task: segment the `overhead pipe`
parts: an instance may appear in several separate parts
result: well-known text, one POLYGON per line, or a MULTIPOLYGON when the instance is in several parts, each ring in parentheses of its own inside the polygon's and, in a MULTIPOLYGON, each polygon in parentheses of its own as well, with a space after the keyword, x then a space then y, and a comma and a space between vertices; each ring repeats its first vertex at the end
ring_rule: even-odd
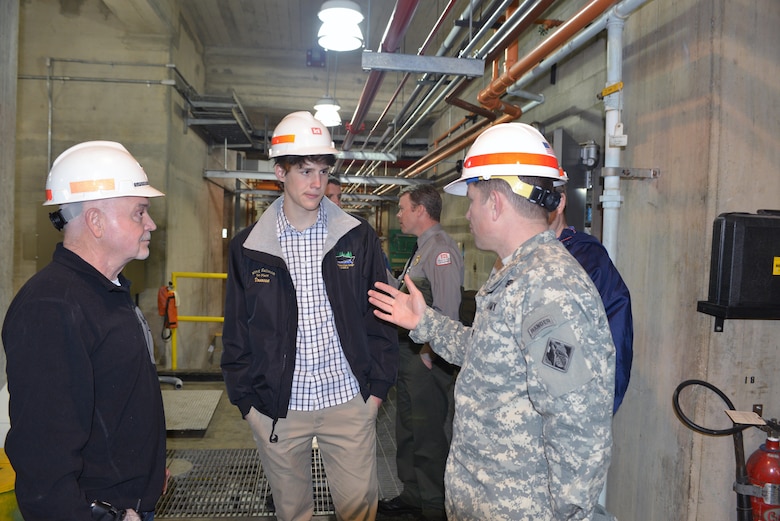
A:
MULTIPOLYGON (((622 52, 623 44, 622 31, 625 19, 649 0, 623 0, 599 18, 565 45, 546 58, 536 67, 518 79, 508 91, 511 93, 530 83, 551 68, 552 64, 556 63, 584 45, 603 30, 607 29, 607 87, 622 80, 622 52)), ((612 260, 616 263, 618 256, 617 242, 618 218, 619 209, 622 203, 619 187, 620 180, 619 176, 604 176, 604 191, 601 199, 603 211, 602 228, 602 241, 612 260)), ((604 98, 605 108, 605 144, 604 165, 605 169, 621 166, 621 147, 611 147, 609 137, 614 131, 622 110, 622 96, 617 92, 604 98)), ((523 107, 527 111, 532 107, 523 107)))
MULTIPOLYGON (((400 46, 401 41, 408 29, 420 0, 398 0, 394 9, 380 45, 379 52, 395 53, 400 46)), ((378 92, 384 78, 385 71, 372 70, 369 74, 352 118, 347 127, 347 132, 342 146, 342 150, 349 150, 355 137, 364 121, 366 115, 378 92)))
MULTIPOLYGON (((507 71, 516 62, 519 55, 519 43, 518 39, 513 39, 511 43, 505 48, 504 55, 504 70, 507 71)), ((518 9, 518 1, 514 0, 507 10, 507 18, 511 18, 512 14, 518 9)))
MULTIPOLYGON (((521 34, 533 23, 535 19, 550 7, 556 0, 539 0, 536 5, 532 7, 522 19, 518 20, 515 26, 508 30, 496 44, 493 48, 488 50, 484 56, 485 62, 496 62, 498 56, 509 46, 518 39, 521 34)), ((458 86, 455 90, 445 101, 449 104, 451 99, 457 98, 464 89, 474 80, 469 78, 467 81, 460 81, 458 86)), ((508 20, 507 25, 512 21, 508 20)), ((515 58, 512 63, 516 62, 515 58)))
MULTIPOLYGON (((368 141, 374 134, 396 100, 411 75, 410 71, 405 74, 372 128, 369 132, 361 147, 361 151, 368 145, 368 141)), ((457 0, 450 0, 431 29, 428 35, 418 50, 417 55, 423 55, 442 25, 446 17, 454 7, 457 0)), ((385 141, 394 127, 394 124, 390 124, 379 141, 379 145, 385 141)), ((407 102, 407 106, 415 99, 419 92, 419 84, 415 89, 407 102)), ((358 170, 357 175, 361 175, 363 168, 358 170)), ((353 161, 347 169, 348 171, 354 163, 353 161)), ((447 39, 442 46, 446 45, 447 39)))
MULTIPOLYGON (((512 42, 503 35, 511 34, 519 29, 524 30, 541 13, 540 6, 547 6, 552 0, 541 0, 529 9, 534 0, 525 0, 524 4, 515 12, 502 29, 490 38, 474 55, 480 58, 502 46, 506 47, 512 42)), ((423 112, 422 116, 416 118, 410 117, 404 125, 403 130, 398 132, 394 138, 396 144, 404 139, 424 116, 432 112, 433 108, 443 100, 452 100, 447 103, 455 104, 452 93, 460 90, 466 83, 462 81, 447 84, 446 91, 430 104, 427 110, 423 112)), ((504 115, 510 115, 512 120, 520 117, 523 112, 520 108, 510 104, 504 104, 503 109, 504 115)), ((460 52, 460 56, 468 55, 479 41, 475 39, 460 52)), ((437 85, 446 85, 446 78, 442 77, 437 85)), ((496 18, 489 18, 491 27, 496 18)), ((387 151, 393 147, 392 143, 386 147, 387 151)), ((415 170, 413 175, 418 175, 420 171, 415 170)), ((512 2, 508 1, 501 5, 508 5, 512 2)), ((421 111, 422 103, 417 110, 421 111)), ((480 30, 480 35, 484 33, 480 30)))
MULTIPOLYGON (((448 52, 452 47, 456 39, 464 29, 457 22, 459 21, 470 20, 474 9, 482 3, 482 0, 471 0, 459 17, 450 32, 445 38, 435 56, 442 56, 448 52)), ((420 94, 429 75, 425 73, 419 81, 405 104, 387 128, 381 137, 379 143, 375 148, 375 150, 388 139, 391 133, 397 131, 401 120, 420 94)), ((390 103, 386 106, 383 116, 389 109, 391 104, 395 99, 400 90, 400 86, 390 103)), ((368 169, 372 170, 376 168, 377 164, 376 162, 368 169)), ((446 10, 449 11, 449 5, 446 10)), ((439 20, 443 19, 442 15, 439 20)))
MULTIPOLYGON (((429 92, 425 100, 418 105, 416 111, 404 123, 401 129, 396 129, 397 133, 385 149, 390 150, 404 139, 424 117, 431 113, 436 106, 446 99, 464 83, 460 81, 450 82, 444 75, 429 92), (428 104, 427 109, 423 110, 427 100, 432 99, 434 94, 442 87, 446 89, 428 104)), ((485 23, 478 33, 478 37, 472 40, 463 50, 459 52, 459 56, 467 56, 477 44, 479 40, 486 31, 485 27, 491 27, 501 13, 494 13, 485 23)), ((502 32, 500 31, 473 55, 480 59, 488 49, 492 48, 494 40, 501 41, 502 32)), ((517 118, 520 114, 520 107, 509 109, 517 118)), ((521 23, 523 14, 518 12, 513 16, 517 18, 516 23, 521 23)), ((512 0, 505 0, 500 6, 505 7, 510 4, 512 0)), ((512 27, 514 23, 506 23, 506 27, 512 27)), ((534 0, 526 0, 528 4, 534 0)))
POLYGON ((554 33, 526 55, 523 59, 519 60, 504 74, 489 85, 478 94, 477 99, 484 106, 493 110, 501 110, 504 103, 500 98, 513 83, 523 74, 529 70, 546 56, 562 45, 577 32, 583 28, 614 4, 616 0, 593 0, 561 26, 554 33))
MULTIPOLYGON (((517 61, 509 70, 478 94, 477 99, 485 107, 494 110, 505 110, 509 104, 505 104, 500 98, 505 92, 507 88, 546 56, 562 45, 578 31, 590 23, 612 5, 617 0, 593 0, 565 23, 554 33, 534 49, 522 59, 517 61)), ((399 173, 405 177, 412 177, 417 176, 437 162, 466 147, 476 139, 471 128, 451 144, 438 151, 434 151, 419 160, 410 168, 399 173)), ((511 113, 505 113, 489 126, 505 122, 513 121, 519 117, 511 113)), ((487 126, 486 122, 482 122, 482 127, 487 126)))
MULTIPOLYGON (((480 7, 483 2, 482 0, 471 0, 454 23, 452 28, 437 52, 434 56, 444 56, 453 46, 455 41, 464 30, 463 22, 470 21, 476 8, 480 7)), ((399 133, 415 118, 414 114, 404 119, 407 112, 421 92, 431 75, 426 72, 420 79, 405 105, 401 109, 394 119, 391 127, 385 133, 381 142, 388 136, 390 131, 393 130, 399 133)), ((421 106, 425 104, 427 100, 431 99, 432 93, 445 84, 445 77, 441 77, 435 86, 431 87, 425 100, 417 105, 416 111, 420 110, 421 106)), ((467 49, 460 52, 461 56, 469 50, 470 46, 467 49)), ((464 78, 459 78, 454 81, 459 83, 464 78)), ((508 2, 512 0, 497 0, 496 1, 508 2)), ((394 144, 385 149, 394 148, 394 144)), ((497 10, 489 9, 490 13, 497 10)), ((394 142, 398 143, 397 136, 394 142)), ((492 23, 493 17, 488 21, 492 23)), ((439 99, 434 103, 440 103, 439 99)))
MULTIPOLYGON (((422 173, 453 154, 464 149, 473 143, 481 132, 488 127, 503 123, 507 123, 518 119, 520 116, 510 113, 502 115, 492 122, 489 120, 484 120, 476 124, 459 135, 456 140, 438 150, 436 150, 429 154, 418 160, 408 169, 401 172, 400 176, 408 178, 414 177, 422 173)), ((518 111, 522 110, 518 107, 518 111)))
POLYGON ((582 47, 598 34, 606 28, 607 22, 610 18, 616 16, 625 18, 649 0, 624 0, 601 16, 564 45, 541 61, 538 65, 518 79, 512 86, 508 88, 507 93, 512 94, 514 90, 519 90, 550 70, 552 66, 582 47))
MULTIPOLYGON (((441 27, 445 18, 454 6, 457 0, 450 0, 448 4, 442 12, 421 46, 418 50, 417 55, 422 56, 435 35, 441 27)), ((406 72, 392 96, 377 120, 368 137, 370 137, 378 127, 399 95, 403 87, 411 76, 411 72, 406 72)))

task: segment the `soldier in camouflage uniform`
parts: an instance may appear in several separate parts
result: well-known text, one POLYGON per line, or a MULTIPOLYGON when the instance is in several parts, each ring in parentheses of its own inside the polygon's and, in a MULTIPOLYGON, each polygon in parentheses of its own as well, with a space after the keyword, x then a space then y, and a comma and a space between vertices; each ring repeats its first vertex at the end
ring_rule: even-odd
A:
POLYGON ((477 310, 473 327, 466 327, 426 307, 421 293, 410 284, 409 296, 379 282, 369 294, 377 316, 408 328, 414 341, 429 342, 435 351, 449 362, 463 366, 455 388, 455 414, 453 438, 445 477, 447 514, 450 521, 592 520, 610 461, 615 349, 600 296, 587 274, 547 228, 547 212, 554 210, 560 200, 553 188, 553 179, 563 174, 547 142, 534 128, 518 123, 497 125, 481 134, 465 159, 462 177, 444 188, 450 193, 469 196, 471 204, 466 215, 478 248, 496 252, 504 263, 476 294, 477 310))

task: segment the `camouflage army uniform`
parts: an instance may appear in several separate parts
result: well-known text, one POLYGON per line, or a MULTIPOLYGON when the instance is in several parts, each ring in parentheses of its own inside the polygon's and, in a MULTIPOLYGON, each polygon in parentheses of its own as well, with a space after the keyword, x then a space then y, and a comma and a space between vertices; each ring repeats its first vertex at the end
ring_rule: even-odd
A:
POLYGON ((601 299, 589 277, 549 230, 526 241, 499 272, 493 274, 476 295, 477 310, 474 324, 470 329, 428 308, 411 337, 418 342, 428 341, 440 356, 463 367, 456 383, 454 433, 446 470, 446 507, 450 521, 520 520, 534 521, 591 519, 610 461, 615 350, 601 299))

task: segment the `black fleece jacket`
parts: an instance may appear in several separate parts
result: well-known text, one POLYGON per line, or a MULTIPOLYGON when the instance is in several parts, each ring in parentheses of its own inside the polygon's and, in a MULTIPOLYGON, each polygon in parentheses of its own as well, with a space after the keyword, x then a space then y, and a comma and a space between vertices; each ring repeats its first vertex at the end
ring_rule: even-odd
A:
POLYGON ((166 431, 159 380, 147 346, 146 333, 136 315, 136 308, 129 292, 130 282, 120 275, 120 288, 75 254, 59 244, 49 265, 32 277, 21 289, 11 304, 3 324, 2 337, 7 359, 11 427, 4 447, 16 474, 16 494, 22 516, 31 520, 91 520, 89 505, 93 499, 106 501, 121 509, 153 510, 164 486, 166 431))

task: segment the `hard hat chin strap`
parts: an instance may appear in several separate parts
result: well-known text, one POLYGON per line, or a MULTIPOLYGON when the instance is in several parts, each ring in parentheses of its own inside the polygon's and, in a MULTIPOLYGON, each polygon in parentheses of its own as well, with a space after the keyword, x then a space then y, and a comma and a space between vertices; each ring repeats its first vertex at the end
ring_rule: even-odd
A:
POLYGON ((561 197, 560 193, 548 190, 535 185, 527 184, 515 176, 502 176, 491 176, 490 179, 500 179, 506 181, 510 186, 513 192, 528 200, 533 203, 538 205, 552 212, 559 206, 561 197))

